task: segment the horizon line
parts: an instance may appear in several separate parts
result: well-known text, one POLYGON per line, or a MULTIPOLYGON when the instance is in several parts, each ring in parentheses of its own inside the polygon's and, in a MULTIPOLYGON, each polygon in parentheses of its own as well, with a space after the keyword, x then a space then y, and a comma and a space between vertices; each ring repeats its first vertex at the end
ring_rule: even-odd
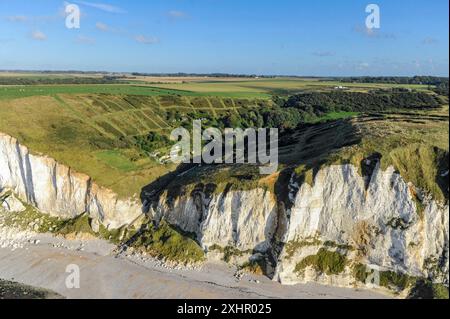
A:
POLYGON ((68 69, 66 70, 26 69, 0 69, 0 73, 21 73, 19 72, 28 73, 34 72, 41 73, 58 73, 65 74, 63 73, 94 74, 110 74, 133 75, 139 76, 172 77, 176 76, 181 77, 195 76, 202 77, 239 77, 246 78, 269 77, 273 78, 277 77, 288 78, 315 78, 319 79, 334 78, 380 78, 384 77, 401 78, 428 77, 445 78, 449 78, 449 75, 438 75, 426 74, 418 75, 420 74, 412 75, 329 75, 325 76, 315 75, 299 75, 277 74, 252 74, 238 73, 216 72, 201 73, 191 72, 155 72, 123 71, 115 71, 97 70, 93 71, 73 70, 68 69))

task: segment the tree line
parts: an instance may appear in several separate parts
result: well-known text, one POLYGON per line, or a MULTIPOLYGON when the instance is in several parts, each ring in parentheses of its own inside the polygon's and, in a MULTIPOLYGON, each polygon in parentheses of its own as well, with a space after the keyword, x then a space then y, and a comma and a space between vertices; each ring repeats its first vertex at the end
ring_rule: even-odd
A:
POLYGON ((117 84, 124 83, 120 78, 108 76, 98 78, 90 77, 71 77, 65 78, 37 77, 0 77, 0 85, 73 85, 86 84, 84 85, 93 84, 117 84))
POLYGON ((249 109, 247 108, 239 110, 239 114, 230 113, 217 122, 223 123, 224 127, 276 127, 282 130, 287 129, 295 129, 299 124, 312 122, 332 112, 379 112, 397 109, 427 109, 439 107, 442 102, 435 96, 421 92, 378 93, 340 92, 314 92, 293 95, 286 99, 280 98, 274 98, 275 106, 271 107, 266 106, 259 109, 249 109))

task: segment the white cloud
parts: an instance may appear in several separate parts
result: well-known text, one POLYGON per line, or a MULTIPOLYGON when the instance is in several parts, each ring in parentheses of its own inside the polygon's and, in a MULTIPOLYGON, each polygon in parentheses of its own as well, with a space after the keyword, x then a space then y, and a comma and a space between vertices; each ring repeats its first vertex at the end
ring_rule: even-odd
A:
POLYGON ((96 23, 96 28, 101 31, 106 32, 112 31, 109 26, 103 23, 99 22, 96 23))
POLYGON ((134 38, 138 43, 147 44, 154 44, 159 42, 159 39, 155 37, 148 37, 143 35, 139 35, 134 38))
POLYGON ((328 57, 335 56, 336 54, 335 52, 331 51, 315 51, 317 52, 313 52, 314 57, 315 56, 322 57, 328 57))
POLYGON ((23 15, 17 15, 15 16, 11 16, 7 17, 7 20, 11 22, 26 22, 28 21, 28 17, 23 15))
POLYGON ((359 70, 368 69, 370 66, 370 64, 366 62, 363 62, 361 63, 357 66, 358 71, 359 70))
POLYGON ((125 13, 127 12, 123 9, 119 7, 104 3, 98 3, 83 1, 75 1, 75 3, 93 8, 106 12, 111 13, 125 13))
POLYGON ((168 12, 169 17, 174 18, 183 18, 187 17, 187 14, 185 12, 176 10, 172 10, 168 12))
POLYGON ((32 32, 31 37, 36 40, 40 41, 44 41, 47 40, 47 37, 43 32, 36 30, 32 32))
POLYGON ((11 38, 0 38, 0 43, 8 43, 14 40, 11 38))
POLYGON ((395 34, 382 32, 378 30, 360 26, 354 26, 353 31, 369 38, 380 39, 396 39, 397 37, 395 34))
POLYGON ((58 13, 53 14, 55 15, 35 16, 20 15, 10 16, 6 17, 6 20, 13 23, 20 23, 33 24, 48 23, 56 21, 61 19, 65 17, 65 12, 63 16, 59 10, 58 13))
POLYGON ((103 32, 108 32, 113 33, 117 35, 125 35, 126 33, 125 31, 117 28, 112 27, 102 22, 97 22, 95 26, 96 28, 97 29, 103 32))
POLYGON ((96 42, 94 38, 87 37, 82 35, 79 35, 76 40, 78 43, 83 44, 87 44, 91 45, 96 43, 94 42, 96 42))
POLYGON ((433 45, 438 43, 439 41, 436 39, 432 37, 425 37, 427 38, 423 39, 422 44, 427 45, 433 45))

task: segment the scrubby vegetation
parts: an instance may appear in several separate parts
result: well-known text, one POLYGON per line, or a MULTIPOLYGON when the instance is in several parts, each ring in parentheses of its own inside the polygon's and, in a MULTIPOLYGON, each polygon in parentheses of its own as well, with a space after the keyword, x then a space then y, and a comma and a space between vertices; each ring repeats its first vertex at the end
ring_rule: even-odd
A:
POLYGON ((435 97, 429 94, 421 92, 409 92, 393 93, 380 91, 380 93, 376 92, 363 93, 357 92, 314 92, 294 95, 289 98, 283 106, 296 108, 304 112, 317 114, 335 111, 361 112, 376 111, 384 111, 390 109, 419 109, 424 108, 428 109, 437 107, 441 104, 435 97))
MULTIPOLYGON (((448 179, 444 176, 446 171, 448 171, 448 135, 448 125, 435 123, 427 126, 428 133, 424 135, 423 130, 427 124, 426 123, 417 125, 408 124, 403 126, 403 131, 401 135, 394 133, 402 127, 400 122, 386 122, 386 124, 381 122, 376 126, 371 126, 378 131, 367 132, 367 136, 363 137, 362 141, 353 147, 343 149, 334 156, 330 157, 334 161, 342 163, 350 163, 360 168, 363 160, 376 152, 380 154, 380 159, 382 169, 384 170, 391 166, 395 168, 405 180, 427 193, 431 194, 433 198, 442 201, 448 200, 448 179), (443 139, 438 141, 440 135, 443 139), (384 133, 379 129, 385 129, 384 133), (442 128, 438 132, 438 127, 442 128)), ((416 197, 420 215, 421 207, 421 199, 416 197)))
MULTIPOLYGON (((408 288, 411 288, 415 283, 417 279, 408 275, 396 272, 390 271, 379 271, 379 285, 392 290, 401 292, 408 288)), ((356 279, 361 282, 365 283, 369 275, 368 269, 365 265, 361 264, 353 265, 353 274, 356 279)))
POLYGON ((133 137, 134 141, 134 142, 139 149, 147 154, 149 154, 153 152, 162 148, 164 148, 171 144, 172 144, 168 137, 157 132, 151 132, 144 136, 137 136, 133 137))
POLYGON ((433 298, 436 299, 449 299, 449 288, 446 286, 442 284, 432 284, 433 298))
POLYGON ((142 249, 147 253, 157 258, 163 259, 167 261, 186 264, 197 263, 204 261, 204 252, 195 240, 186 235, 183 235, 177 230, 162 220, 158 227, 150 223, 146 225, 146 228, 142 229, 135 237, 131 239, 130 246, 138 249, 142 249))
MULTIPOLYGON (((399 293, 409 290, 408 299, 449 299, 448 287, 442 284, 437 283, 433 283, 429 280, 422 278, 418 278, 402 273, 391 271, 379 271, 379 285, 383 287, 399 293)), ((353 275, 357 281, 365 283, 371 271, 369 273, 367 266, 362 264, 355 264, 352 266, 353 270, 353 275)))
POLYGON ((426 85, 436 85, 443 82, 448 82, 448 78, 444 77, 425 76, 403 77, 391 77, 393 76, 386 77, 375 77, 363 76, 361 77, 351 77, 339 78, 337 79, 345 83, 374 83, 395 84, 426 85))
POLYGON ((421 76, 415 76, 413 77, 358 77, 338 78, 338 80, 344 83, 365 83, 388 84, 418 85, 427 85, 438 94, 444 95, 448 96, 449 92, 449 79, 445 77, 421 76))
POLYGON ((61 222, 59 227, 51 232, 56 234, 60 234, 65 236, 72 235, 90 235, 95 236, 96 234, 92 229, 91 224, 91 220, 87 214, 83 214, 75 218, 67 220, 61 222))
POLYGON ((281 129, 282 131, 295 129, 300 125, 307 123, 314 123, 352 117, 365 112, 375 112, 399 109, 431 109, 439 107, 442 103, 439 99, 429 94, 421 92, 391 92, 387 91, 373 92, 341 92, 312 92, 293 95, 286 99, 274 97, 274 106, 264 105, 256 109, 249 108, 239 109, 237 113, 229 112, 215 120, 211 114, 202 114, 194 117, 207 119, 221 127, 239 127, 243 128, 256 127, 272 127, 281 129))
POLYGON ((49 233, 70 238, 79 238, 87 239, 85 237, 105 239, 116 245, 129 245, 137 249, 141 249, 153 256, 162 259, 172 262, 185 264, 202 262, 204 258, 204 253, 201 247, 188 234, 184 234, 170 225, 163 221, 160 225, 156 226, 149 221, 144 222, 142 229, 138 229, 131 225, 125 226, 119 229, 108 229, 99 223, 98 231, 94 231, 93 226, 93 220, 87 214, 83 214, 74 218, 65 220, 47 215, 40 212, 31 206, 27 206, 25 211, 17 213, 11 213, 3 212, 0 216, 0 222, 7 226, 27 230, 31 230, 40 233, 49 233))
POLYGON ((131 226, 110 230, 100 224, 98 232, 94 231, 92 226, 93 220, 87 214, 83 214, 71 219, 63 219, 51 216, 40 212, 32 206, 24 204, 26 208, 23 212, 11 213, 7 212, 3 212, 1 216, 1 221, 7 226, 25 230, 31 230, 40 233, 49 233, 66 237, 89 236, 93 238, 96 237, 108 240, 114 244, 118 244, 129 239, 137 231, 131 226))
POLYGON ((348 261, 346 257, 338 252, 334 251, 330 251, 325 248, 321 248, 316 255, 312 255, 305 258, 297 264, 294 271, 299 274, 303 272, 306 268, 311 267, 316 271, 323 274, 330 275, 337 275, 343 272, 348 264, 348 261))
POLYGON ((245 263, 239 267, 239 270, 249 273, 259 275, 265 275, 264 264, 263 266, 263 261, 259 261, 253 260, 245 263))
POLYGON ((40 233, 49 233, 56 232, 63 227, 64 221, 58 218, 45 214, 41 213, 30 205, 25 205, 26 209, 25 211, 18 213, 5 213, 0 216, 4 224, 7 226, 13 227, 21 229, 28 229, 40 233))
POLYGON ((299 184, 305 182, 312 185, 316 173, 321 167, 334 164, 351 164, 358 168, 360 174, 366 176, 372 174, 376 164, 380 163, 383 170, 391 166, 408 182, 412 183, 417 189, 411 187, 411 192, 417 202, 419 217, 423 212, 423 199, 429 195, 442 202, 448 200, 448 179, 445 174, 448 170, 448 106, 430 111, 420 111, 371 113, 352 120, 344 120, 328 123, 304 126, 286 140, 286 145, 282 144, 281 157, 281 162, 293 165, 299 184), (370 166, 365 164, 369 158, 370 166))
POLYGON ((373 92, 369 93, 351 92, 310 92, 291 96, 284 102, 280 105, 280 109, 274 110, 272 116, 274 126, 278 127, 287 121, 288 125, 286 128, 295 127, 301 123, 316 122, 322 118, 325 119, 331 114, 336 114, 334 117, 354 116, 360 112, 384 111, 392 109, 412 109, 435 108, 440 106, 440 101, 436 98, 427 93, 405 92, 397 93, 385 92, 377 93, 373 92))
POLYGON ((413 286, 417 279, 408 275, 396 272, 390 271, 384 271, 380 272, 380 286, 390 289, 402 291, 413 286))
POLYGON ((442 284, 436 283, 431 282, 430 280, 421 279, 416 282, 414 286, 411 290, 408 296, 408 299, 449 299, 449 287, 442 284))
POLYGON ((285 245, 286 257, 287 259, 291 259, 297 251, 304 247, 313 246, 320 246, 322 243, 319 239, 315 238, 310 238, 302 241, 290 241, 285 245))

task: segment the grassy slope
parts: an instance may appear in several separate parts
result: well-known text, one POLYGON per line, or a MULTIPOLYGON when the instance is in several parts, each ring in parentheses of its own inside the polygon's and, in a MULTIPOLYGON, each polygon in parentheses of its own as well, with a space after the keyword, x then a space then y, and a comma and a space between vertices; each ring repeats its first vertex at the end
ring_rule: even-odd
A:
POLYGON ((367 126, 360 127, 362 140, 358 145, 341 150, 333 159, 339 162, 349 162, 359 167, 362 160, 375 153, 381 154, 381 164, 384 169, 392 165, 402 176, 406 180, 430 193, 438 200, 448 200, 448 180, 442 176, 448 169, 449 131, 448 112, 443 111, 442 115, 429 117, 425 113, 414 115, 385 115, 383 121, 378 120, 369 122, 367 126))
POLYGON ((30 147, 32 151, 48 155, 63 163, 91 176, 101 185, 109 187, 121 195, 128 196, 140 193, 140 188, 159 176, 168 172, 171 168, 157 163, 147 158, 143 158, 131 163, 129 159, 136 151, 132 149, 126 149, 116 150, 115 139, 110 138, 89 121, 89 117, 84 117, 61 105, 54 98, 45 96, 6 101, 0 104, 0 131, 18 138, 21 143, 30 147))
POLYGON ((219 113, 244 107, 255 107, 256 100, 234 99, 235 103, 231 104, 228 100, 213 97, 166 95, 147 96, 141 95, 95 94, 54 94, 55 91, 51 90, 41 95, 23 98, 0 98, 0 131, 15 137, 23 144, 29 147, 32 151, 48 155, 80 172, 88 174, 99 184, 110 188, 121 196, 126 197, 140 194, 142 187, 174 169, 175 165, 160 163, 142 154, 130 141, 132 136, 145 135, 152 131, 163 134, 170 132, 174 123, 169 122, 166 117, 169 112, 179 112, 183 114, 196 111, 202 111, 219 113))
POLYGON ((331 129, 324 125, 307 129, 302 138, 303 143, 290 150, 291 156, 286 152, 286 161, 290 163, 297 161, 297 173, 312 183, 313 174, 321 165, 350 163, 359 168, 360 172, 364 174, 361 164, 363 160, 377 153, 381 158, 382 169, 392 166, 408 181, 430 193, 438 200, 448 200, 448 182, 442 175, 448 168, 449 135, 448 106, 444 106, 440 111, 385 114, 371 115, 351 120, 343 120, 331 129), (291 158, 296 154, 302 157, 300 161, 291 158))
POLYGON ((313 183, 314 175, 320 167, 335 164, 352 164, 359 168, 361 174, 365 174, 362 167, 363 160, 376 153, 380 153, 383 170, 392 165, 409 182, 431 194, 435 198, 442 201, 448 200, 448 180, 441 176, 448 168, 449 134, 448 105, 439 110, 405 113, 363 115, 359 117, 308 125, 292 134, 289 141, 279 148, 280 173, 269 177, 259 175, 257 166, 236 165, 228 166, 222 165, 206 166, 190 171, 182 179, 172 182, 168 187, 174 195, 183 192, 189 193, 199 185, 215 184, 214 191, 218 192, 228 189, 249 189, 260 187, 275 191, 279 199, 283 200, 287 191, 285 187, 292 172, 296 171, 299 182, 313 183))

